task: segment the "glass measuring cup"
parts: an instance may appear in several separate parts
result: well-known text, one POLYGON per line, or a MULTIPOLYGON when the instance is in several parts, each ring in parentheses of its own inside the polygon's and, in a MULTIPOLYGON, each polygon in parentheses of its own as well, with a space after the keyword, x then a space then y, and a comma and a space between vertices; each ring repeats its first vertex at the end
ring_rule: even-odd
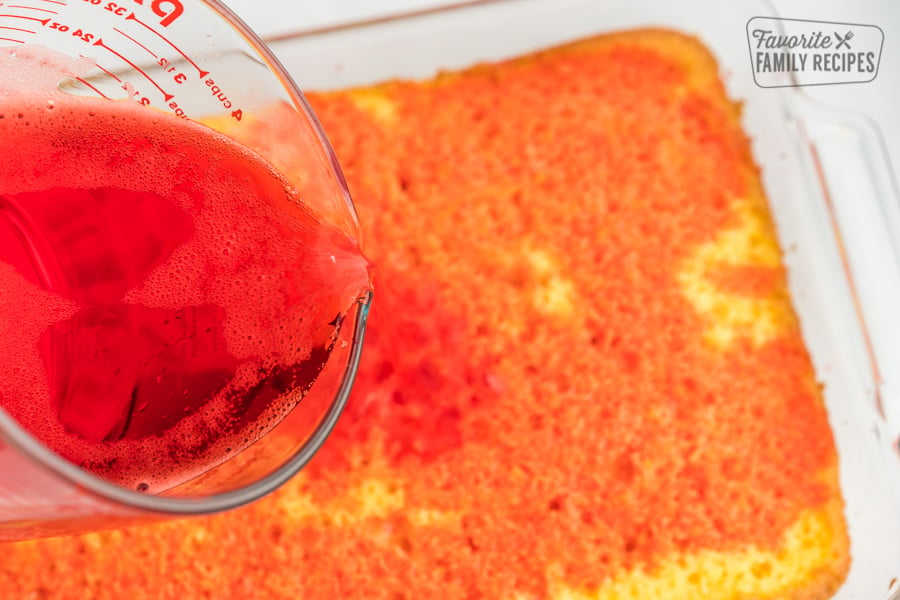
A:
POLYGON ((253 33, 228 8, 213 0, 1 0, 0 5, 0 247, 0 439, 0 541, 61 534, 155 518, 221 511, 246 503, 274 490, 306 464, 331 431, 347 398, 358 361, 370 297, 367 265, 358 252, 358 223, 336 160, 315 118, 288 75, 253 33))

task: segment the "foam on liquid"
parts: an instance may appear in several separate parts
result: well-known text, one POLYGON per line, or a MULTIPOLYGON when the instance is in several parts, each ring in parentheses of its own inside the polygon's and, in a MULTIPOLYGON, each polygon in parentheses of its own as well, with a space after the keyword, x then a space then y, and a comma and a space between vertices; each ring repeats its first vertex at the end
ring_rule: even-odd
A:
POLYGON ((57 91, 56 83, 89 67, 38 47, 0 48, 0 405, 49 448, 103 477, 132 488, 160 490, 193 477, 257 439, 297 403, 335 339, 335 317, 345 313, 368 283, 367 265, 353 242, 323 223, 274 170, 252 152, 207 128, 128 102, 114 102, 70 96, 57 91), (173 396, 179 386, 195 389, 181 414, 169 414, 180 405, 173 396), (248 395, 256 394, 264 405, 248 403, 248 395), (61 401, 58 389, 68 389, 68 400, 61 401))

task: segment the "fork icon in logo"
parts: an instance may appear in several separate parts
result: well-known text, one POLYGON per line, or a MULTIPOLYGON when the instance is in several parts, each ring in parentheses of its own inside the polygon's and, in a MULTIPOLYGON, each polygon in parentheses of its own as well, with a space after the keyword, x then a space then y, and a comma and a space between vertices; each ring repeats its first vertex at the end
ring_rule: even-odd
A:
POLYGON ((849 29, 843 37, 838 33, 834 31, 834 35, 838 43, 834 50, 840 49, 845 46, 848 50, 851 49, 849 42, 854 36, 853 31, 849 29))

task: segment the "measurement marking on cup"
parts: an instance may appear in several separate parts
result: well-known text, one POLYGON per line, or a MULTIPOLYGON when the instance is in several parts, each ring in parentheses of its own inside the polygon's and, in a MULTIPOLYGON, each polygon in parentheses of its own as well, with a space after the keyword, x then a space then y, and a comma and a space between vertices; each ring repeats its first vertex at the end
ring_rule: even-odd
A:
MULTIPOLYGON (((108 76, 120 84, 124 82, 116 75, 112 72, 105 68, 101 65, 95 62, 95 68, 101 71, 108 76)), ((75 78, 82 82, 102 96, 108 99, 108 97, 99 90, 88 82, 80 78, 75 78)), ((89 58, 84 55, 78 55, 82 58, 89 58)))
POLYGON ((7 5, 8 8, 16 8, 23 9, 32 10, 49 13, 57 16, 58 12, 50 9, 47 9, 30 6, 20 5, 7 5))
POLYGON ((10 14, 0 14, 0 17, 16 18, 20 19, 33 21, 40 22, 41 24, 46 26, 50 21, 50 18, 44 19, 39 19, 41 18, 27 16, 10 14))
POLYGON ((151 77, 142 69, 113 49, 103 43, 102 39, 98 39, 93 45, 102 47, 114 54, 146 78, 153 86, 157 88, 164 97, 166 102, 171 101, 174 97, 174 95, 168 93, 151 77))
POLYGON ((112 29, 127 38, 134 43, 139 46, 146 51, 152 56, 158 60, 159 56, 140 42, 134 38, 122 31, 117 28, 112 29))
POLYGON ((95 67, 100 70, 102 71, 119 83, 122 83, 122 80, 117 76, 116 75, 99 64, 95 63, 95 67))
POLYGON ((17 31, 31 34, 35 34, 37 32, 30 30, 21 28, 2 26, 0 26, 0 29, 4 30, 17 31))
POLYGON ((21 40, 10 38, 0 37, 0 41, 6 41, 18 43, 22 44, 26 43, 22 40, 21 40))
POLYGON ((151 26, 137 18, 134 12, 131 12, 126 18, 126 20, 133 20, 156 35, 168 44, 190 63, 199 73, 201 79, 208 76, 209 72, 202 69, 186 54, 172 42, 151 26))
POLYGON ((105 94, 83 78, 77 77, 79 78, 74 78, 98 94, 105 99, 110 99, 105 94))

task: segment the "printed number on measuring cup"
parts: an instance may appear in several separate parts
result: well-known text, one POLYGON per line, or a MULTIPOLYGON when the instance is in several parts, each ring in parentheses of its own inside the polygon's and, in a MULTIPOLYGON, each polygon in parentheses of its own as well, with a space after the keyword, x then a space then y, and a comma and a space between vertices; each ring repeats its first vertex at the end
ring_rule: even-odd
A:
POLYGON ((92 42, 95 38, 95 34, 85 32, 80 29, 76 29, 72 35, 79 38, 85 42, 92 42))
POLYGON ((110 2, 106 4, 105 9, 112 12, 118 16, 125 16, 128 11, 127 7, 117 5, 116 3, 110 2))
MULTIPOLYGON (((161 18, 160 23, 162 26, 167 27, 183 14, 184 8, 180 0, 146 0, 154 14, 161 18)), ((103 4, 105 9, 119 16, 126 16, 130 9, 115 2, 107 2, 104 4, 104 0, 84 0, 84 1, 97 6, 103 4)), ((136 4, 143 6, 145 5, 145 0, 132 0, 136 4)))

